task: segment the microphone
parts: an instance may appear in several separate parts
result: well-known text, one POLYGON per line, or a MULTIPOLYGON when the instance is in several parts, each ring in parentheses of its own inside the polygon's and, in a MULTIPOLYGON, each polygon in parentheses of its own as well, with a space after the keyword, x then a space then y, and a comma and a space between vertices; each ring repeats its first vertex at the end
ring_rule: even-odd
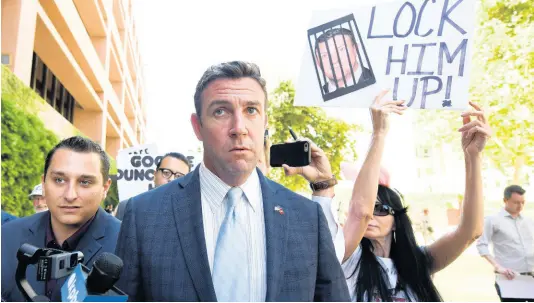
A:
POLYGON ((110 253, 104 252, 95 261, 91 270, 87 278, 87 288, 90 293, 104 293, 111 289, 115 283, 119 280, 122 270, 123 266, 123 262, 119 257, 115 255, 110 253))
POLYGON ((119 279, 123 267, 123 263, 121 259, 115 255, 110 253, 104 252, 96 259, 91 270, 81 264, 78 264, 71 275, 67 279, 61 289, 61 298, 63 302, 127 302, 128 296, 114 285, 119 279))

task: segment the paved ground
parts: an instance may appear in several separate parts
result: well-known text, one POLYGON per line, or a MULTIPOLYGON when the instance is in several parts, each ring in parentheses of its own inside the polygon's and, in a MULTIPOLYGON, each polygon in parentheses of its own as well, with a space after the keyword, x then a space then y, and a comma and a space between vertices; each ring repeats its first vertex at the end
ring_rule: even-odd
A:
POLYGON ((435 275, 434 281, 444 300, 450 302, 457 302, 461 301, 465 302, 496 301, 498 302, 499 300, 494 287, 494 277, 491 266, 487 262, 487 261, 479 256, 473 244, 467 251, 448 267, 435 275))

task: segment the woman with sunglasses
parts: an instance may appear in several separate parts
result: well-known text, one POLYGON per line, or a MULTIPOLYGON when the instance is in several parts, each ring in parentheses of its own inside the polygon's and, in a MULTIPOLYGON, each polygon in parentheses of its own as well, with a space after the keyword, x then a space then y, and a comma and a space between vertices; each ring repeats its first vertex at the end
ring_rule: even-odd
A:
MULTIPOLYGON (((476 104, 470 103, 475 109, 462 113, 464 127, 459 129, 462 135, 461 140, 465 158, 466 176, 466 183, 461 222, 456 231, 446 235, 427 247, 417 246, 411 222, 402 203, 402 195, 388 186, 389 180, 381 173, 380 166, 386 137, 389 127, 388 117, 390 113, 403 114, 403 101, 384 101, 385 90, 375 100, 370 110, 373 124, 373 135, 368 153, 355 182, 347 219, 342 229, 337 222, 337 218, 331 206, 333 187, 320 193, 314 192, 313 200, 320 203, 327 219, 337 254, 341 262, 347 281, 352 301, 441 301, 441 298, 431 279, 431 275, 449 265, 481 234, 483 227, 483 209, 480 155, 491 132, 482 111, 476 104), (472 122, 470 117, 477 117, 472 122)), ((302 168, 284 167, 286 175, 300 174, 310 181, 322 176, 331 176, 330 164, 323 151, 312 143, 312 165, 302 168)))
POLYGON ((481 169, 481 153, 491 132, 481 108, 473 103, 469 103, 475 109, 462 113, 463 125, 458 131, 462 133, 461 141, 464 154, 466 174, 466 182, 461 222, 456 230, 442 237, 429 246, 421 247, 417 245, 412 225, 402 201, 402 196, 399 192, 378 183, 381 157, 384 149, 384 137, 388 130, 388 102, 383 102, 377 99, 371 109, 374 128, 373 139, 368 154, 355 182, 348 216, 343 229, 345 244, 345 251, 342 265, 353 301, 442 301, 441 297, 431 279, 431 275, 448 266, 483 232, 483 203, 481 169), (476 117, 472 122, 470 117, 476 117))

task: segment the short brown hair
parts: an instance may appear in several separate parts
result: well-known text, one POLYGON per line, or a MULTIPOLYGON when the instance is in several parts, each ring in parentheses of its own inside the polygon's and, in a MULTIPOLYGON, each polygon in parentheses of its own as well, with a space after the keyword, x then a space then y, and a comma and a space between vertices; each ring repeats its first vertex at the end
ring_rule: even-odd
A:
POLYGON ((256 64, 242 61, 231 61, 214 65, 208 68, 204 73, 197 85, 194 97, 195 109, 197 115, 200 121, 202 108, 201 103, 201 97, 202 93, 210 83, 218 79, 222 79, 227 78, 231 79, 250 78, 256 80, 261 87, 265 95, 265 108, 267 108, 267 98, 266 81, 262 78, 260 70, 256 64))

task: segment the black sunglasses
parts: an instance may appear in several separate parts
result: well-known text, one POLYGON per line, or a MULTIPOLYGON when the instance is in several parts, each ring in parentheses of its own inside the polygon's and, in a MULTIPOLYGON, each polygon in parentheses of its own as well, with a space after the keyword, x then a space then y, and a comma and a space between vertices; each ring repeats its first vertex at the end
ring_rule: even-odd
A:
POLYGON ((376 203, 374 209, 374 213, 372 213, 376 216, 381 216, 394 215, 395 213, 395 211, 390 206, 379 203, 376 203))

